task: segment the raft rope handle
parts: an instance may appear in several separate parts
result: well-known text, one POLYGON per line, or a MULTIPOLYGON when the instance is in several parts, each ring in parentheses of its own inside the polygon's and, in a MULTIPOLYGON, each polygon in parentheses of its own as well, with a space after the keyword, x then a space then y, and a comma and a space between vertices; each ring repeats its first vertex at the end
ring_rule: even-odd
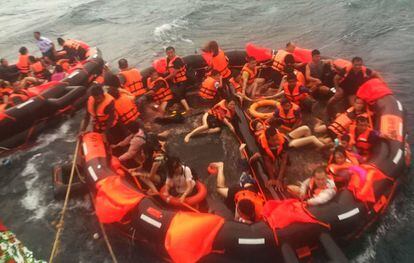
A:
POLYGON ((117 259, 115 255, 110 242, 105 229, 103 224, 98 220, 103 236, 109 252, 112 258, 112 260, 114 263, 118 263, 117 259))
MULTIPOLYGON (((51 253, 49 260, 49 263, 52 263, 57 253, 58 246, 60 239, 61 234, 63 230, 64 220, 64 218, 68 203, 70 195, 71 188, 75 171, 76 162, 79 150, 80 144, 80 139, 78 138, 73 159, 72 158, 72 163, 70 176, 68 186, 66 193, 64 204, 61 212, 60 213, 61 215, 59 221, 57 225, 57 231, 53 245, 51 253)), ((86 121, 86 115, 85 117, 81 123, 79 130, 80 131, 84 130, 86 121)))

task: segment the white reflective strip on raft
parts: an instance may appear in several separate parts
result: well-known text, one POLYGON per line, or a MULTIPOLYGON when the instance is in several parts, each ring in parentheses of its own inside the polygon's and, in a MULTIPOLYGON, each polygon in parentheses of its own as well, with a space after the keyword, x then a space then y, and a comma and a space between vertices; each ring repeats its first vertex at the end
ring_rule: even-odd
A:
POLYGON ((74 72, 68 76, 69 79, 72 78, 80 73, 80 71, 76 71, 74 72))
POLYGON ((161 223, 161 222, 155 220, 149 217, 144 214, 141 214, 140 219, 141 219, 146 222, 158 228, 160 228, 162 224, 161 223))
POLYGON ((399 127, 399 136, 403 137, 403 124, 404 123, 400 122, 399 127))
POLYGON ((254 245, 265 244, 265 238, 258 238, 254 239, 244 238, 239 238, 238 240, 238 244, 247 245, 254 245))
POLYGON ((83 143, 82 146, 84 155, 86 156, 88 153, 87 147, 86 143, 83 143))
POLYGON ((96 168, 101 169, 102 166, 100 164, 96 166, 98 167, 96 168))
POLYGON ((393 159, 393 163, 396 164, 399 162, 403 154, 403 152, 400 148, 397 153, 393 159))
POLYGON ((351 217, 359 213, 359 208, 355 208, 345 213, 338 215, 338 219, 342 221, 343 220, 351 217))
POLYGON ((400 111, 403 111, 403 109, 402 105, 399 100, 396 100, 398 108, 400 111))
POLYGON ((31 99, 18 105, 16 107, 19 109, 35 101, 32 99, 31 99))
POLYGON ((97 181, 98 179, 98 178, 94 170, 90 165, 88 168, 88 171, 94 181, 97 181))

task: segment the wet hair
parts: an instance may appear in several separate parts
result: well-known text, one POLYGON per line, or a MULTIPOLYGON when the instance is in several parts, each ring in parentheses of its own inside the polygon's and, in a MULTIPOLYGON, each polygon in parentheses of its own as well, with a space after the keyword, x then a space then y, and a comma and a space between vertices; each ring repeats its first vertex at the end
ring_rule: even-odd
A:
POLYGON ((322 173, 326 174, 326 167, 324 166, 319 166, 313 170, 312 176, 314 176, 319 173, 322 173))
POLYGON ((350 140, 350 135, 348 134, 344 134, 340 137, 340 141, 341 140, 349 142, 350 140))
POLYGON ((363 59, 360 57, 357 56, 352 58, 352 63, 359 62, 363 62, 363 59))
POLYGON ((265 136, 268 138, 277 134, 277 129, 275 127, 271 126, 272 127, 268 127, 265 131, 265 136))
POLYGON ((106 72, 104 76, 104 81, 105 85, 106 85, 114 87, 118 87, 120 86, 120 82, 118 76, 115 75, 111 72, 106 72))
POLYGON ((168 170, 168 172, 167 176, 170 178, 172 178, 177 167, 181 165, 181 161, 178 157, 174 156, 170 156, 167 161, 166 165, 168 170))
POLYGON ((60 65, 56 65, 54 71, 59 73, 63 72, 63 67, 60 65))
POLYGON ((107 90, 108 94, 109 94, 116 99, 118 99, 120 97, 120 93, 117 87, 111 86, 108 88, 108 92, 107 90))
POLYGON ((90 95, 94 97, 100 96, 105 94, 104 93, 102 86, 99 84, 93 84, 90 89, 90 95))
POLYGON ((123 58, 119 60, 118 61, 118 65, 120 69, 126 69, 128 67, 128 63, 127 59, 123 58))
POLYGON ((295 63, 295 60, 293 55, 291 54, 287 54, 284 59, 285 64, 291 64, 295 63))
POLYGON ((286 80, 288 81, 293 80, 297 80, 297 78, 295 74, 291 73, 289 75, 288 73, 286 80))
POLYGON ((312 53, 311 51, 312 56, 319 55, 321 54, 319 50, 318 49, 314 49, 313 51, 312 49, 312 53))
POLYGON ((369 122, 368 118, 363 116, 359 116, 356 118, 356 122, 358 123, 362 123, 369 122))
POLYGON ((65 41, 64 39, 59 37, 58 39, 57 37, 57 42, 61 45, 63 45, 65 41))
POLYGON ((280 100, 280 104, 282 105, 289 104, 291 103, 289 99, 288 98, 284 96, 284 98, 283 96, 280 100))
POLYGON ((33 56, 29 56, 28 58, 30 62, 36 62, 36 58, 33 56))
POLYGON ((251 201, 247 199, 241 199, 237 204, 237 208, 241 217, 247 217, 248 220, 253 221, 255 220, 255 207, 252 201, 251 201))
POLYGON ((213 76, 221 75, 219 74, 221 73, 217 70, 214 69, 212 70, 210 75, 213 76))
POLYGON ((19 52, 21 55, 26 55, 28 53, 28 49, 27 48, 23 46, 24 47, 20 47, 19 52))
POLYGON ((165 49, 166 53, 168 51, 175 51, 175 48, 171 46, 169 46, 165 49))
POLYGON ((247 56, 246 59, 247 63, 248 62, 256 61, 256 58, 252 56, 247 56))

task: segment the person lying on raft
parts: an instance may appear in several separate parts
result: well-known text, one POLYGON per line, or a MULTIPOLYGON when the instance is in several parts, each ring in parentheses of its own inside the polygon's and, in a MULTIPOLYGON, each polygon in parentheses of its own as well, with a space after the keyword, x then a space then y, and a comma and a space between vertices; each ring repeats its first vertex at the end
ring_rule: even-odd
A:
POLYGON ((165 114, 168 103, 172 100, 173 100, 173 94, 167 81, 162 77, 159 74, 156 70, 153 70, 150 75, 150 76, 147 80, 147 84, 149 91, 150 89, 149 94, 151 94, 153 100, 158 106, 158 110, 161 114, 165 114))
POLYGON ((187 166, 182 163, 179 158, 175 157, 169 157, 167 163, 167 170, 168 168, 167 178, 165 183, 166 187, 166 192, 162 193, 164 195, 168 197, 169 196, 179 197, 180 202, 184 202, 186 197, 196 194, 196 189, 195 187, 196 183, 191 169, 187 166))
POLYGON ((235 221, 247 224, 251 224, 262 219, 262 211, 265 201, 260 193, 256 184, 248 172, 243 172, 240 178, 240 184, 227 187, 225 182, 224 167, 224 162, 218 162, 209 164, 217 169, 217 193, 225 198, 225 204, 234 214, 234 219, 235 221))
POLYGON ((302 182, 300 187, 295 185, 289 185, 287 188, 290 193, 300 199, 304 201, 307 205, 312 206, 320 205, 324 204, 328 202, 335 196, 337 191, 336 189, 335 182, 327 175, 325 167, 322 166, 317 168, 313 171, 312 177, 307 179, 303 182, 302 182))
POLYGON ((262 92, 260 88, 265 83, 265 79, 263 78, 258 77, 259 70, 263 67, 257 65, 257 62, 255 58, 249 56, 246 58, 247 62, 243 67, 240 73, 241 95, 242 98, 246 96, 246 95, 251 98, 253 99, 262 92))
POLYGON ((235 130, 231 122, 235 114, 235 110, 236 104, 234 100, 226 101, 228 100, 223 100, 214 106, 207 112, 203 115, 202 120, 202 125, 198 127, 186 135, 184 139, 185 142, 188 143, 191 137, 197 134, 205 133, 210 134, 220 132, 222 127, 225 125, 235 134, 235 130))
POLYGON ((307 87, 309 87, 313 94, 327 95, 331 93, 330 89, 330 85, 332 81, 328 80, 331 78, 333 72, 331 62, 330 60, 322 60, 320 51, 315 48, 312 52, 312 61, 306 65, 306 83, 307 87))

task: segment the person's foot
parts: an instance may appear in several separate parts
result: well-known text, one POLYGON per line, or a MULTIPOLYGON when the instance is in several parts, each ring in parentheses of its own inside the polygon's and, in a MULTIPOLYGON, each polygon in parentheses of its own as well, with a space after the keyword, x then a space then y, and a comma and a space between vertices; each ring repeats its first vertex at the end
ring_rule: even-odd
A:
POLYGON ((184 142, 187 143, 188 143, 191 137, 191 135, 189 134, 187 134, 184 139, 184 142))

